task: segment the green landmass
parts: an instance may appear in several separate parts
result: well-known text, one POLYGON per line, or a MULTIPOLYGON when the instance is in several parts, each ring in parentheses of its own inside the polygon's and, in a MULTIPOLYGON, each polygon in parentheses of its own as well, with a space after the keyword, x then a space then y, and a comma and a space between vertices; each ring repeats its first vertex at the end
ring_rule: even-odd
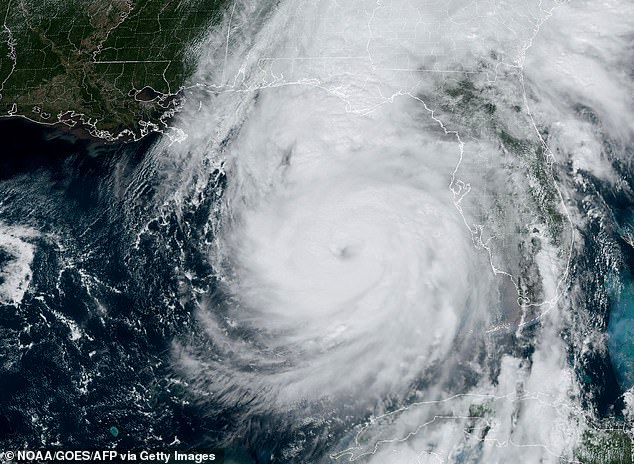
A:
POLYGON ((224 0, 0 0, 0 19, 3 23, 0 32, 0 116, 24 116, 35 121, 49 123, 62 122, 84 128, 93 136, 111 140, 128 131, 127 136, 137 138, 150 131, 162 129, 178 104, 179 92, 194 69, 195 63, 188 51, 192 43, 202 38, 206 30, 219 19, 224 0))
POLYGON ((634 464, 634 459, 632 441, 631 436, 627 434, 625 430, 611 429, 592 429, 583 434, 582 446, 577 452, 576 459, 583 464, 634 464))
MULTIPOLYGON (((558 243, 565 226, 566 219, 560 208, 561 200, 556 189, 551 168, 551 161, 545 148, 541 141, 519 138, 511 134, 507 126, 506 116, 497 114, 497 108, 492 99, 487 93, 488 87, 478 87, 468 79, 464 78, 446 86, 442 91, 452 98, 448 101, 442 101, 440 105, 442 109, 455 115, 461 123, 474 129, 474 134, 487 131, 494 133, 504 152, 514 155, 515 159, 522 161, 526 168, 529 191, 536 205, 540 221, 549 225, 548 229, 554 242, 558 243)), ((514 111, 519 112, 522 108, 516 107, 514 111)), ((547 133, 541 135, 547 138, 547 133)))

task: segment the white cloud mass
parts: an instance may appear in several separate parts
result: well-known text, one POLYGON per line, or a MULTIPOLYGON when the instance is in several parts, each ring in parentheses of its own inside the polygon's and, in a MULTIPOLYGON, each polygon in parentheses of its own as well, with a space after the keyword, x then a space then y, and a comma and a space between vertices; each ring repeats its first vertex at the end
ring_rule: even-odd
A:
POLYGON ((179 122, 187 138, 175 143, 166 137, 147 162, 162 175, 162 201, 177 207, 202 201, 212 174, 222 170, 228 177, 221 201, 207 224, 214 240, 202 245, 220 287, 213 295, 199 292, 197 315, 203 333, 174 345, 174 366, 197 392, 224 406, 248 404, 252 414, 273 414, 299 423, 311 409, 312 420, 348 424, 351 430, 332 441, 322 461, 367 459, 375 463, 514 462, 528 463, 572 461, 587 421, 579 403, 579 388, 560 335, 571 309, 560 297, 569 275, 570 254, 579 244, 571 219, 569 186, 552 174, 567 164, 616 183, 615 173, 601 154, 596 126, 579 116, 574 103, 594 108, 606 131, 622 143, 632 143, 631 76, 626 74, 632 27, 632 5, 625 1, 596 2, 512 1, 323 1, 281 1, 271 8, 237 0, 214 33, 198 47, 199 71, 179 122))

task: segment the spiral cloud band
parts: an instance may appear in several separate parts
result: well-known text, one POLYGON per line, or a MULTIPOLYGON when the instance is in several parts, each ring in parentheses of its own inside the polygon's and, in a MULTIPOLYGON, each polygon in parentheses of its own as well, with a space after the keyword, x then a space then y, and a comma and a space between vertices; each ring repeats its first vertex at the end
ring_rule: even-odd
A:
MULTIPOLYGON (((174 368, 206 402, 236 409, 243 436, 253 433, 263 416, 291 434, 325 425, 356 430, 280 451, 288 463, 367 459, 371 462, 558 462, 572 459, 586 423, 579 406, 578 387, 567 361, 566 346, 558 334, 568 321, 560 293, 569 275, 575 232, 571 229, 570 196, 553 174, 557 153, 569 153, 570 134, 547 131, 552 120, 576 119, 565 107, 549 107, 541 97, 566 94, 571 91, 552 84, 550 70, 541 77, 524 72, 528 55, 547 61, 552 58, 535 41, 557 14, 590 15, 588 4, 573 10, 558 2, 285 1, 270 8, 237 1, 231 7, 221 28, 198 47, 198 79, 208 83, 190 89, 178 131, 155 150, 151 167, 161 173, 163 204, 177 208, 186 224, 188 208, 203 210, 209 196, 214 198, 199 249, 211 270, 212 285, 204 287, 183 270, 183 288, 190 286, 200 330, 174 344, 174 368)), ((610 177, 604 166, 591 166, 586 148, 572 162, 610 177)), ((559 45, 564 48, 570 30, 559 28, 559 45)))
POLYGON ((408 113, 396 103, 392 111, 363 116, 346 114, 337 99, 310 88, 306 90, 272 91, 263 96, 233 146, 236 154, 236 188, 232 192, 233 223, 223 230, 220 248, 234 270, 226 283, 241 303, 233 318, 275 334, 274 346, 302 353, 303 365, 294 373, 285 372, 279 380, 286 400, 322 395, 354 384, 383 392, 413 380, 425 366, 443 359, 452 348, 454 338, 465 324, 471 326, 490 310, 489 277, 477 273, 486 262, 477 257, 461 218, 452 204, 446 175, 458 157, 455 142, 406 136, 415 130, 416 121, 396 119, 408 113), (272 164, 270 176, 279 175, 279 180, 253 197, 243 198, 243 182, 269 174, 262 167, 264 145, 268 162, 277 154, 277 162, 272 164), (337 365, 346 371, 345 381, 338 381, 337 365), (363 140, 346 140, 346 134, 362 134, 363 140), (326 121, 332 128, 318 127, 326 121), (339 109, 339 117, 331 118, 339 109))

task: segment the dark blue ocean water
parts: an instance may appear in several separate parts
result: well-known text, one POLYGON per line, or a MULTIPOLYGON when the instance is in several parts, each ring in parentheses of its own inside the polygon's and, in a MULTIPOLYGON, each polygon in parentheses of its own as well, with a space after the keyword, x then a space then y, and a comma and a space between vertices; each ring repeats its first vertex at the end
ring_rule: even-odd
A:
POLYGON ((634 236, 634 211, 629 208, 616 214, 619 234, 622 240, 623 255, 623 269, 621 273, 614 276, 609 283, 611 302, 608 329, 608 346, 612 362, 620 384, 624 390, 634 387, 634 255, 631 251, 632 245, 631 241, 634 236))
POLYGON ((609 348, 611 357, 619 382, 624 389, 628 389, 634 386, 634 278, 628 274, 623 278, 624 282, 623 290, 616 292, 610 316, 609 327, 609 348))
MULTIPOLYGON (((186 400, 182 385, 174 380, 170 367, 170 348, 173 338, 192 329, 191 307, 178 302, 178 283, 174 277, 170 241, 182 233, 175 221, 164 226, 172 231, 142 234, 137 248, 130 248, 130 236, 135 232, 124 218, 141 213, 131 212, 119 190, 134 185, 135 168, 157 138, 149 137, 138 143, 119 145, 83 140, 65 132, 16 119, 0 121, 0 225, 28 227, 38 232, 30 241, 35 247, 30 288, 21 304, 0 306, 0 444, 3 448, 57 444, 62 447, 99 448, 115 446, 124 449, 162 447, 174 442, 182 449, 220 444, 221 431, 231 427, 228 419, 221 410, 214 418, 186 400)), ((138 195, 136 206, 140 212, 153 195, 149 185, 145 194, 138 195)))

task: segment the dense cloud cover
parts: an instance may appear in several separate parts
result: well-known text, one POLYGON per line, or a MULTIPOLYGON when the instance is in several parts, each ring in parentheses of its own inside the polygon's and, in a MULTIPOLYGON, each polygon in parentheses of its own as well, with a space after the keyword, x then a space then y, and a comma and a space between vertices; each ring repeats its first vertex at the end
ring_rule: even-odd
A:
MULTIPOLYGON (((556 462, 573 460, 592 412, 582 409, 580 386, 569 360, 562 332, 573 326, 573 297, 561 297, 571 289, 571 261, 583 251, 584 214, 574 208, 579 195, 573 178, 580 170, 615 184, 620 180, 606 156, 595 123, 579 115, 579 104, 594 109, 603 129, 618 147, 632 146, 631 62, 632 6, 625 2, 419 2, 396 0, 390 2, 284 1, 269 10, 236 1, 222 27, 198 47, 200 84, 192 89, 180 122, 179 142, 167 137, 148 161, 162 177, 162 207, 202 202, 212 174, 226 173, 226 185, 207 225, 214 239, 200 245, 219 285, 212 295, 201 290, 196 296, 200 333, 174 344, 174 368, 214 407, 248 406, 247 418, 257 415, 280 417, 282 422, 322 424, 322 445, 283 451, 291 463, 295 452, 312 460, 371 458, 369 462, 556 462), (329 424, 339 424, 348 431, 328 434, 329 424)), ((250 418, 238 436, 252 434, 250 418)))

